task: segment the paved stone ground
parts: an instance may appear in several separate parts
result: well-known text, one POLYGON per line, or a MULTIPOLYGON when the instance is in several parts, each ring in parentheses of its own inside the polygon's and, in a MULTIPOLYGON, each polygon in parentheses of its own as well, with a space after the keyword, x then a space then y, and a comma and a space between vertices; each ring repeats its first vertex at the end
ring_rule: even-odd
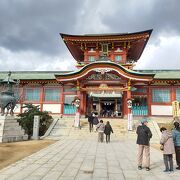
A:
POLYGON ((10 166, 0 171, 0 180, 6 179, 11 180, 19 180, 23 179, 28 180, 40 180, 38 179, 47 180, 93 180, 112 180, 135 179, 146 179, 144 180, 152 179, 150 180, 159 179, 175 179, 180 180, 180 171, 176 170, 170 174, 163 172, 164 166, 162 159, 162 153, 154 148, 151 148, 151 171, 147 172, 145 169, 141 170, 137 170, 136 160, 137 146, 134 140, 124 139, 119 139, 112 136, 112 142, 108 144, 104 143, 98 143, 96 139, 96 134, 90 137, 75 137, 77 138, 69 137, 61 137, 56 143, 49 146, 30 156, 25 158, 10 166))

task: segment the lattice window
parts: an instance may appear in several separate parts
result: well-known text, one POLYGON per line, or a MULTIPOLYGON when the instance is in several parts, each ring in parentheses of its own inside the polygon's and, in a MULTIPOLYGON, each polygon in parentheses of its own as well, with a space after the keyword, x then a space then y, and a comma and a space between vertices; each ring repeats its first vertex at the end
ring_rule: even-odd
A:
POLYGON ((161 102, 159 103, 164 102, 162 103, 166 102, 170 102, 171 98, 170 100, 170 89, 153 89, 152 92, 152 102, 161 102))
POLYGON ((49 101, 58 102, 60 101, 60 89, 56 88, 49 88, 45 89, 45 101, 49 101))
POLYGON ((25 101, 40 101, 40 88, 29 88, 25 90, 25 101))
POLYGON ((65 96, 64 100, 64 104, 68 104, 71 105, 73 100, 74 100, 74 99, 76 95, 65 95, 64 98, 65 96))
POLYGON ((104 56, 108 56, 108 44, 104 43, 106 44, 102 44, 102 52, 104 56))
POLYGON ((144 88, 136 88, 138 89, 134 90, 134 92, 142 93, 146 93, 146 89, 144 88))
POLYGON ((89 61, 90 62, 94 62, 95 61, 95 57, 94 56, 90 56, 88 57, 89 61))
POLYGON ((176 89, 176 101, 179 101, 180 103, 180 89, 176 89))
POLYGON ((122 60, 122 56, 118 55, 115 56, 115 61, 117 62, 121 62, 122 60))

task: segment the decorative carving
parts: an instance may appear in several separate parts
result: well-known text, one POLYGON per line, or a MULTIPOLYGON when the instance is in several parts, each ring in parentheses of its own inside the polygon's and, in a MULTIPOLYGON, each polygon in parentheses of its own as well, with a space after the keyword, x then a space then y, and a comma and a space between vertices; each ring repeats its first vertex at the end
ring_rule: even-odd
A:
POLYGON ((97 72, 101 72, 99 73, 104 74, 113 70, 114 69, 108 68, 98 68, 94 71, 97 72))
POLYGON ((109 73, 105 73, 104 75, 99 73, 97 74, 93 74, 86 78, 88 80, 120 80, 121 78, 115 74, 109 73))

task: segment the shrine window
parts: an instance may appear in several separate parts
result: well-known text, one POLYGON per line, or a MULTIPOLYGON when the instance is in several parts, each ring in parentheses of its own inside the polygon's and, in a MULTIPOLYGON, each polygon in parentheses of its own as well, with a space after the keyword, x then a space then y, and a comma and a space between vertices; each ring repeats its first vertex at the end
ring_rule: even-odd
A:
POLYGON ((60 89, 56 88, 45 88, 45 92, 44 90, 45 96, 45 101, 55 102, 59 102, 60 100, 60 89))
POLYGON ((122 60, 122 56, 120 55, 116 55, 115 58, 116 63, 117 62, 121 62, 122 60))
POLYGON ((146 93, 147 91, 147 89, 145 88, 134 88, 136 89, 132 92, 139 93, 146 93))
POLYGON ((176 101, 179 101, 180 103, 180 89, 176 89, 176 101))
POLYGON ((70 86, 65 86, 64 88, 64 92, 76 92, 76 87, 70 86))
POLYGON ((166 103, 171 101, 171 95, 170 97, 171 92, 170 94, 170 89, 153 89, 152 92, 152 102, 159 103, 166 103))
POLYGON ((25 90, 25 101, 40 101, 40 88, 28 88, 26 89, 25 90))
POLYGON ((89 56, 88 58, 89 62, 94 62, 95 61, 95 57, 93 56, 89 56))
POLYGON ((102 44, 102 51, 104 56, 108 56, 108 44, 106 43, 107 44, 102 44))

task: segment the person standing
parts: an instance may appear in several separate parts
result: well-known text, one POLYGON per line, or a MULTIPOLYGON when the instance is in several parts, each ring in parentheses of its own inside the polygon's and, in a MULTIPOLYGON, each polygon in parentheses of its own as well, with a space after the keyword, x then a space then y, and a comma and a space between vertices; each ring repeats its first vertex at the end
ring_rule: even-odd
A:
POLYGON ((92 114, 93 118, 93 125, 97 125, 99 122, 98 118, 98 114, 94 113, 92 114))
POLYGON ((179 170, 180 170, 180 124, 178 122, 174 122, 174 130, 172 131, 174 144, 175 146, 176 160, 177 165, 176 169, 179 170))
POLYGON ((173 155, 175 152, 174 144, 173 142, 172 133, 168 132, 166 128, 165 127, 161 127, 160 130, 162 134, 160 142, 161 145, 163 145, 163 156, 165 167, 164 173, 165 172, 173 172, 173 155))
POLYGON ((97 128, 96 129, 98 132, 98 142, 103 142, 104 138, 104 132, 105 126, 102 119, 101 121, 100 119, 100 123, 97 124, 97 128))
POLYGON ((106 136, 106 143, 110 143, 110 137, 111 131, 113 134, 113 130, 108 120, 107 123, 106 123, 104 132, 106 136))
POLYGON ((91 112, 88 116, 89 127, 89 131, 92 132, 93 130, 93 119, 95 117, 93 117, 91 112))
POLYGON ((140 170, 142 169, 143 153, 144 152, 146 162, 145 160, 145 162, 146 170, 149 171, 150 169, 150 146, 149 141, 150 143, 150 138, 152 138, 152 134, 150 129, 149 128, 148 126, 147 128, 148 120, 145 118, 144 117, 141 121, 141 125, 138 126, 136 131, 137 135, 137 144, 139 145, 138 148, 138 153, 137 157, 138 161, 138 169, 140 170))

